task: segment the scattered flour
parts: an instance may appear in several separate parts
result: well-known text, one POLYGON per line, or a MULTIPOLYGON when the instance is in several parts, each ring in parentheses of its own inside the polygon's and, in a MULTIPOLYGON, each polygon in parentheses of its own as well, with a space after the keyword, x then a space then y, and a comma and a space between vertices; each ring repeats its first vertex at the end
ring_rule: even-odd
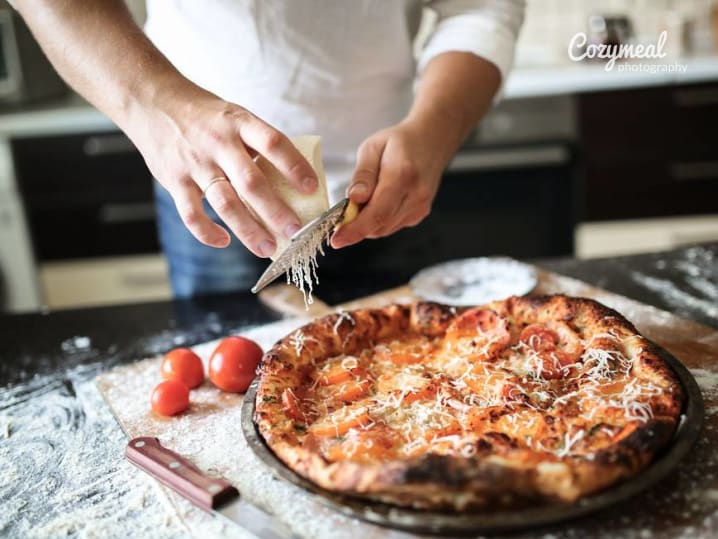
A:
POLYGON ((0 432, 0 534, 4 537, 30 538, 63 537, 100 538, 127 537, 129 529, 135 537, 172 538, 182 534, 183 527, 177 516, 157 509, 156 487, 131 472, 131 466, 122 460, 123 435, 91 380, 73 380, 75 372, 68 372, 68 379, 60 383, 48 377, 36 377, 27 383, 0 390, 0 424, 5 426, 0 432))
POLYGON ((68 353, 76 353, 84 351, 89 350, 91 346, 91 339, 86 336, 75 336, 71 338, 66 340, 61 343, 61 351, 68 353))
MULTIPOLYGON (((672 305, 683 307, 690 307, 702 311, 711 317, 718 318, 718 304, 713 300, 708 300, 697 297, 681 289, 669 279, 663 279, 643 274, 639 272, 633 271, 630 275, 633 280, 651 290, 657 293, 667 302, 672 305)), ((704 282, 700 283, 704 286, 711 286, 704 282)))
POLYGON ((707 318, 718 319, 718 261, 714 252, 708 248, 697 246, 685 250, 682 254, 682 258, 674 260, 658 259, 654 264, 654 268, 659 271, 658 275, 648 275, 636 271, 630 272, 630 277, 637 283, 657 294, 668 304, 685 314, 689 311, 700 313, 707 318))
POLYGON ((717 369, 715 372, 704 368, 691 368, 690 371, 698 384, 703 394, 711 399, 718 398, 718 365, 716 365, 717 369))

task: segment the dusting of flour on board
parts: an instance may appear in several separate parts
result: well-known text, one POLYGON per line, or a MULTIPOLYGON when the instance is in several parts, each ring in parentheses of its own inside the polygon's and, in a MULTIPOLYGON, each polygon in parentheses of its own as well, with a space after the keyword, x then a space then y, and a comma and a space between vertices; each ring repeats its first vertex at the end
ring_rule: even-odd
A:
MULTIPOLYGON (((408 536, 403 533, 382 528, 341 516, 311 499, 300 489, 276 479, 247 446, 240 428, 241 395, 223 395, 206 383, 193 395, 190 413, 165 421, 153 418, 148 411, 146 396, 157 381, 159 359, 155 358, 103 375, 103 382, 120 379, 129 391, 112 390, 108 397, 123 422, 145 435, 156 435, 166 445, 185 455, 210 473, 223 476, 236 485, 248 499, 275 512, 280 520, 304 537, 340 539, 358 537, 369 539, 408 536)), ((718 380, 718 370, 688 363, 703 392, 708 415, 706 429, 694 451, 670 478, 657 487, 615 508, 581 520, 541 530, 539 537, 556 539, 611 538, 618 536, 630 538, 714 537, 718 528, 718 460, 714 449, 718 444, 718 380), (676 528, 675 523, 690 521, 701 525, 676 528)), ((176 495, 164 489, 186 525, 196 537, 217 537, 238 532, 196 509, 176 495)), ((259 341, 264 349, 305 322, 287 320, 250 331, 244 335, 259 341)), ((649 319, 651 324, 663 324, 668 313, 648 308, 640 311, 631 304, 619 303, 609 297, 609 302, 638 321, 649 319)), ((208 343, 194 348, 205 361, 216 343, 208 343)), ((537 537, 536 533, 529 532, 512 536, 524 539, 537 537)))

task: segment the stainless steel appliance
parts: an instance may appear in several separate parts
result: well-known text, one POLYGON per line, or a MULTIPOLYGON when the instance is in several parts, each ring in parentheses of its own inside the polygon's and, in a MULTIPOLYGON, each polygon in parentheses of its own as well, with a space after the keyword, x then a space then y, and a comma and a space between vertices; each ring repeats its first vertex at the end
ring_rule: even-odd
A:
POLYGON ((18 14, 4 1, 0 0, 0 104, 16 104, 25 103, 63 94, 67 92, 67 87, 46 58, 31 33, 18 14))

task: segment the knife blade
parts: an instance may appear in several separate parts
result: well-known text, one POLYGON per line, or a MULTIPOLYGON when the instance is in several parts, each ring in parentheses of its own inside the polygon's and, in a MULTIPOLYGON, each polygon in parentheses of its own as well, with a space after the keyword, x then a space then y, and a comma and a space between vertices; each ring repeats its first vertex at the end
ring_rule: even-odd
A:
POLYGON ((294 539, 300 536, 295 535, 272 515, 245 500, 236 488, 223 479, 209 477, 187 459, 161 445, 158 439, 153 437, 138 437, 129 441, 125 453, 126 458, 133 464, 179 494, 198 507, 238 525, 260 539, 294 539))
POLYGON ((322 242, 329 239, 331 233, 338 225, 348 222, 354 218, 358 209, 354 203, 345 198, 330 208, 320 216, 309 222, 293 235, 288 245, 267 268, 251 290, 255 294, 264 288, 290 269, 296 260, 321 252, 322 242))

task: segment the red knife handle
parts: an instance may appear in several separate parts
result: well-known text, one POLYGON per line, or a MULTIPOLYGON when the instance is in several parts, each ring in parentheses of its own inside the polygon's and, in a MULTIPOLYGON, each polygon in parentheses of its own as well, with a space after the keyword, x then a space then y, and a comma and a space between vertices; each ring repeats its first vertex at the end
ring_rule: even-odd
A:
POLYGON ((135 465, 204 510, 210 511, 239 496, 237 489, 223 479, 210 478, 188 460, 161 445, 158 439, 153 437, 139 437, 131 440, 127 445, 125 454, 127 459, 135 465))

